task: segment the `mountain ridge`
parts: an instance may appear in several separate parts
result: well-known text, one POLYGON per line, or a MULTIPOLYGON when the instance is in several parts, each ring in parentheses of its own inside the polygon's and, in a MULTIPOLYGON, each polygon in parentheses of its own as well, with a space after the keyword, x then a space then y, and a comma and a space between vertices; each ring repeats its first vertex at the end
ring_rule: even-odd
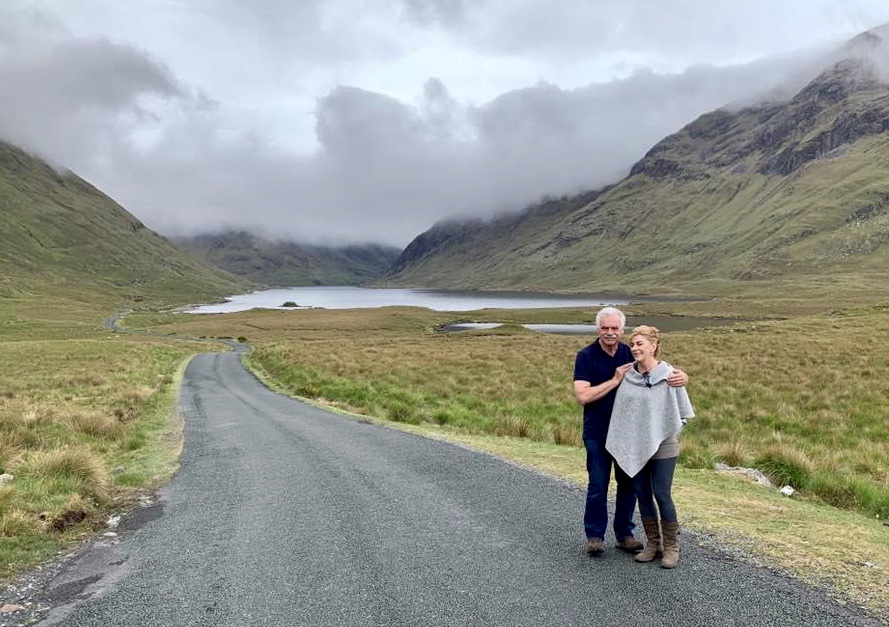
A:
MULTIPOLYGON (((562 200, 543 222, 532 217, 549 203, 541 203, 516 214, 469 227, 453 222, 435 226, 412 241, 383 283, 473 289, 497 287, 505 289, 682 293, 706 293, 715 287, 730 292, 729 284, 762 280, 797 282, 821 281, 828 266, 834 278, 842 274, 851 282, 874 281, 888 258, 889 225, 886 218, 889 182, 883 173, 889 158, 889 86, 879 76, 880 65, 860 53, 838 60, 783 104, 768 103, 734 110, 720 109, 703 115, 652 147, 631 169, 627 178, 607 188, 562 200), (485 263, 466 250, 489 250, 485 263)), ((872 32, 865 39, 871 50, 885 50, 883 38, 872 32)))
POLYGON ((328 246, 305 244, 293 241, 274 241, 242 230, 185 237, 173 237, 170 241, 197 258, 229 272, 256 282, 279 287, 321 285, 356 285, 375 279, 388 269, 401 253, 401 248, 371 244, 357 244, 342 246, 328 246))
POLYGON ((253 283, 200 262, 181 251, 91 184, 71 172, 62 172, 10 143, 0 141, 0 210, 4 223, 0 236, 0 270, 2 295, 9 296, 37 291, 44 292, 66 287, 68 292, 90 291, 132 302, 173 299, 179 302, 218 297, 249 289, 253 283))

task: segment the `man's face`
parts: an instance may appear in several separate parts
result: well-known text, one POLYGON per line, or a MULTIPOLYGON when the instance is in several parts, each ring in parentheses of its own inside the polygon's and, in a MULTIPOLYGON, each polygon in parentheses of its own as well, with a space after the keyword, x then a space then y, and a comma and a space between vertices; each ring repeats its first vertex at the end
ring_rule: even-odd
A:
POLYGON ((620 340, 623 330, 620 324, 620 318, 616 315, 607 315, 603 316, 597 329, 598 338, 603 345, 607 347, 612 348, 616 346, 620 340))

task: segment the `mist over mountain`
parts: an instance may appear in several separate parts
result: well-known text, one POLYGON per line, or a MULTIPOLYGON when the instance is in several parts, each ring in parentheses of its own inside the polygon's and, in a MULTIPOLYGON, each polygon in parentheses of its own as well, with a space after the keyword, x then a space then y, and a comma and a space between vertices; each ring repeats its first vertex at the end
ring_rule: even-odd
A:
POLYGON ((401 248, 440 219, 490 218, 549 197, 574 194, 618 182, 657 141, 726 102, 749 106, 763 94, 786 99, 815 77, 828 50, 855 33, 889 18, 889 5, 878 0, 816 3, 800 0, 699 3, 674 0, 566 0, 557 3, 438 0, 331 0, 273 1, 266 10, 235 2, 154 2, 139 9, 109 0, 3 0, 0 9, 0 137, 77 173, 116 199, 148 227, 165 236, 191 236, 235 230, 303 243, 384 243, 401 248))
POLYGON ((618 184, 586 194, 550 199, 518 213, 484 222, 443 222, 411 241, 387 278, 388 283, 456 288, 499 288, 584 291, 609 290, 702 293, 739 282, 832 280, 861 283, 862 289, 885 290, 888 284, 884 270, 889 252, 889 180, 885 175, 889 157, 889 102, 887 28, 883 27, 859 35, 833 54, 827 65, 788 99, 773 98, 752 106, 728 106, 704 115, 656 144, 618 184))
MULTIPOLYGON (((76 282, 139 299, 161 288, 187 297, 243 291, 251 280, 274 285, 383 283, 426 287, 684 293, 731 290, 730 285, 760 281, 841 281, 879 290, 885 283, 889 185, 884 177, 889 158, 888 26, 861 33, 838 49, 818 55, 820 66, 799 66, 786 83, 757 98, 734 99, 659 141, 629 168, 627 178, 603 187, 590 182, 589 191, 554 193, 524 210, 491 218, 449 219, 418 235, 403 251, 382 245, 327 247, 282 240, 241 230, 181 239, 177 248, 86 181, 49 165, 8 144, 0 144, 0 200, 6 225, 0 238, 0 268, 7 293, 49 281, 76 282), (206 265, 204 259, 243 278, 206 265)), ((318 214, 317 220, 335 220, 337 216, 318 214)), ((409 183, 410 169, 400 174, 409 183)))
POLYGON ((175 244, 197 258, 234 274, 262 284, 282 287, 320 285, 357 285, 376 279, 388 270, 401 253, 401 249, 380 245, 323 246, 268 239, 243 231, 234 231, 220 234, 171 239, 175 244))
POLYGON ((30 293, 53 293, 61 290, 75 294, 95 293, 132 303, 155 299, 186 302, 217 297, 248 289, 253 283, 198 261, 143 225, 139 220, 95 187, 70 172, 61 172, 14 146, 0 141, 0 217, 4 225, 0 232, 0 296, 9 297, 30 293))

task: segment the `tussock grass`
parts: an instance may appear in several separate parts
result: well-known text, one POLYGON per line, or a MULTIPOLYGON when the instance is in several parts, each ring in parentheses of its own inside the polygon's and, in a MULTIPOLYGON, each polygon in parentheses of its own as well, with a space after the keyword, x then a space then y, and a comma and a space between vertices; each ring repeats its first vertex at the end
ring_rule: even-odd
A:
POLYGON ((0 364, 0 473, 13 474, 13 481, 0 486, 0 578, 39 561, 57 550, 61 545, 100 526, 109 512, 169 476, 179 447, 177 439, 165 440, 162 435, 177 431, 178 425, 171 421, 176 394, 176 372, 199 345, 112 334, 100 329, 107 310, 92 309, 92 326, 86 324, 86 311, 75 310, 66 326, 52 304, 36 301, 0 301, 0 320, 21 318, 32 321, 15 333, 0 330, 0 346, 5 358, 0 364))
MULTIPOLYGON (((2 547, 5 539, 6 543, 10 544, 17 538, 33 535, 36 522, 33 513, 17 509, 10 508, 8 505, 4 507, 4 514, 0 519, 0 547, 2 547)), ((3 498, 4 494, 0 490, 0 503, 12 500, 9 498, 3 498)), ((11 495, 12 489, 3 490, 11 495)))
POLYGON ((76 412, 63 420, 74 432, 88 435, 99 438, 106 437, 113 440, 121 431, 121 425, 116 416, 111 416, 107 414, 96 412, 83 411, 76 412))
POLYGON ((251 360, 292 393, 312 398, 323 397, 340 408, 374 414, 375 408, 384 408, 380 414, 401 422, 422 422, 453 426, 471 433, 493 433, 553 441, 577 441, 567 434, 577 430, 577 407, 568 393, 573 363, 554 368, 549 355, 551 339, 539 334, 477 334, 464 336, 424 334, 404 338, 400 343, 378 342, 374 337, 352 337, 354 351, 342 352, 339 340, 314 340, 312 349, 280 343, 269 346, 257 346, 251 360))
POLYGON ((742 324, 732 328, 714 328, 671 336, 665 350, 692 373, 691 391, 699 416, 685 433, 686 451, 691 448, 692 459, 682 457, 687 466, 706 467, 706 452, 731 465, 757 467, 775 480, 838 507, 858 509, 882 519, 889 517, 889 418, 885 405, 889 384, 879 373, 886 371, 889 360, 884 351, 872 349, 885 343, 889 329, 889 316, 885 307, 873 307, 785 321, 742 324))
POLYGON ((70 485, 74 488, 74 492, 92 497, 99 501, 104 501, 108 498, 109 477, 104 460, 98 455, 87 448, 82 446, 74 448, 66 447, 48 450, 23 452, 19 462, 12 465, 10 470, 15 473, 20 482, 25 483, 30 481, 41 482, 53 482, 70 485))

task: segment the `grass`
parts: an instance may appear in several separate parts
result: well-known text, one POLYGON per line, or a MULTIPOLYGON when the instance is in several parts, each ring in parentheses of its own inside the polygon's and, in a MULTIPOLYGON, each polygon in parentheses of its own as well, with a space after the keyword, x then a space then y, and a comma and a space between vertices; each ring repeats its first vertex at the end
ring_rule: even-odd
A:
MULTIPOLYGON (((661 356, 688 371, 692 378, 689 390, 699 416, 685 429, 682 463, 686 468, 711 468, 716 461, 760 469, 781 485, 789 484, 802 494, 834 506, 889 520, 889 423, 886 419, 885 398, 889 397, 889 380, 877 375, 889 368, 885 352, 867 347, 885 345, 889 327, 887 308, 875 307, 780 321, 757 321, 668 333, 661 356)), ((410 308, 389 308, 366 312, 255 312, 211 319, 179 319, 172 327, 184 333, 220 323, 228 335, 245 335, 256 346, 249 363, 286 393, 317 400, 346 411, 384 417, 397 422, 450 427, 464 433, 524 437, 535 441, 580 446, 579 411, 570 392, 574 353, 591 339, 587 337, 536 334, 514 324, 488 331, 434 333, 444 315, 410 308), (368 334, 370 327, 388 329, 368 334)))
MULTIPOLYGON (((887 366, 879 349, 889 328, 885 307, 873 307, 770 321, 747 319, 726 327, 722 318, 742 313, 734 303, 713 302, 711 325, 693 329, 670 313, 697 309, 696 302, 654 303, 632 308, 630 321, 645 318, 668 330, 662 356, 686 369, 692 377, 690 392, 699 414, 685 431, 676 494, 684 525, 699 532, 698 539, 739 548, 751 559, 788 570, 807 582, 828 586, 840 598, 889 617, 889 601, 880 576, 889 566, 889 542, 886 535, 886 420, 880 404, 887 391, 878 374, 887 366), (709 469, 717 459, 730 465, 757 466, 778 482, 791 484, 799 490, 791 497, 709 469)), ((579 440, 580 410, 570 397, 573 354, 591 338, 538 334, 523 329, 521 322, 589 322, 590 312, 577 310, 445 313, 413 308, 391 307, 357 311, 256 311, 223 315, 199 316, 143 310, 127 315, 123 324, 133 329, 150 328, 179 337, 242 338, 255 347, 248 363, 275 388, 322 405, 495 454, 584 485, 583 454, 579 440), (437 333, 436 328, 456 319, 507 321, 503 327, 488 331, 437 333)), ((180 444, 175 402, 178 375, 192 352, 215 347, 141 335, 111 334, 98 327, 110 311, 75 309, 66 327, 62 314, 26 301, 8 305, 0 341, 8 358, 0 370, 0 463, 17 478, 0 488, 0 574, 7 576, 52 554, 62 545, 95 532, 109 512, 170 476, 180 444)), ((791 317, 791 310, 777 305, 769 313, 791 317)))
MULTIPOLYGON (((882 575, 889 567, 889 540, 884 523, 889 515, 887 420, 882 404, 888 390, 879 375, 888 365, 882 350, 889 327, 888 308, 877 306, 771 321, 749 319, 735 324, 690 329, 668 313, 698 307, 696 302, 630 307, 631 319, 651 319, 668 331, 661 356, 686 369, 692 377, 689 390, 699 415, 685 430, 676 494, 685 525, 710 538, 745 551, 750 559, 788 570, 806 582, 828 586, 842 599, 865 606, 883 616, 889 616, 889 602, 882 575), (758 467, 780 485, 790 484, 797 490, 793 497, 711 470, 717 460, 733 466, 758 467)), ((468 445, 584 485, 583 454, 579 440, 580 410, 570 397, 573 354, 591 338, 535 334, 517 325, 521 322, 589 322, 589 311, 470 312, 450 315, 405 307, 357 311, 259 311, 221 316, 153 315, 152 324, 178 333, 244 337, 255 347, 249 363, 272 387, 334 409, 374 417, 391 425, 468 445), (441 324, 456 319, 505 320, 511 323, 499 329, 447 334, 434 332, 441 324)), ((735 302, 722 309, 717 302, 710 315, 738 315, 735 302)), ((790 317, 793 308, 777 302, 768 312, 790 317)))
POLYGON ((761 469, 781 484, 786 484, 838 507, 857 510, 882 519, 889 518, 889 428, 885 406, 889 385, 879 374, 889 366, 885 353, 872 348, 885 342, 889 327, 886 307, 875 307, 780 322, 743 324, 732 328, 712 328, 689 334, 678 334, 669 344, 671 353, 693 373, 692 390, 700 417, 687 432, 685 464, 691 467, 709 467, 714 459, 761 469))
POLYGON ((4 359, 0 365, 0 472, 12 475, 13 481, 0 485, 0 577, 7 576, 44 559, 72 541, 91 534, 102 524, 109 512, 129 507, 136 495, 162 484, 173 472, 180 447, 178 416, 175 407, 181 368, 190 355, 201 348, 185 343, 111 333, 100 328, 105 312, 97 308, 72 311, 69 323, 62 323, 64 312, 40 301, 24 299, 16 302, 4 301, 3 319, 7 321, 0 338, 4 359))

